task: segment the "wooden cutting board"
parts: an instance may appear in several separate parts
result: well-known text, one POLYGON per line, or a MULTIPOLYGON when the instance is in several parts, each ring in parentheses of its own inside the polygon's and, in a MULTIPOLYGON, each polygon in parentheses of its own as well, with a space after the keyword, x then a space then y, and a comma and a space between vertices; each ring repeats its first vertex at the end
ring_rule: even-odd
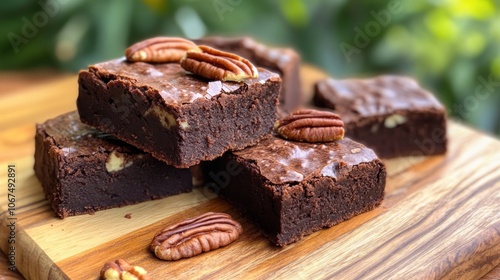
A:
MULTIPOLYGON (((478 278, 500 264, 500 141, 496 139, 453 122, 449 123, 449 152, 443 156, 403 158, 386 161, 389 173, 385 199, 380 207, 331 228, 320 231, 299 242, 284 248, 275 247, 263 237, 255 226, 239 215, 225 202, 198 189, 190 193, 135 205, 62 220, 54 216, 44 197, 41 187, 33 173, 34 124, 74 109, 77 90, 76 77, 72 77, 49 84, 0 98, 0 173, 2 184, 0 191, 0 249, 9 255, 9 216, 7 201, 7 169, 9 164, 15 165, 16 173, 15 204, 15 265, 27 279, 96 279, 104 262, 118 258, 123 258, 146 269, 154 279, 234 278, 238 279, 259 278, 301 279, 320 278, 349 279, 392 279, 478 278), (146 250, 153 234, 163 226, 208 211, 228 212, 244 226, 244 233, 236 242, 224 248, 189 259, 172 262, 159 261, 146 250), (125 218, 125 214, 132 214, 130 219, 125 218)), ((308 90, 312 82, 322 76, 307 67, 303 72, 308 90)))

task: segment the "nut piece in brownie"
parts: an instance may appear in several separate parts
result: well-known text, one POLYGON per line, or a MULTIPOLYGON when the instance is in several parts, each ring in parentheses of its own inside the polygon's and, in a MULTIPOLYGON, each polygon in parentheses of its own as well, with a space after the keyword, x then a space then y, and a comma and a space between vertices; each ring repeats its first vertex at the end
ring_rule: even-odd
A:
POLYGON ((407 77, 386 75, 368 79, 357 79, 335 80, 330 78, 315 83, 315 89, 314 102, 316 106, 329 108, 342 117, 345 124, 346 136, 360 142, 373 149, 377 155, 383 158, 391 158, 401 156, 410 156, 442 154, 446 152, 447 141, 446 134, 446 114, 445 109, 431 93, 424 89, 413 79, 407 77))
POLYGON ((238 151, 229 152, 212 162, 203 163, 202 167, 208 182, 205 187, 212 189, 226 199, 244 214, 254 220, 273 243, 282 246, 298 241, 303 237, 323 228, 333 226, 354 216, 374 208, 381 203, 385 189, 386 171, 384 164, 379 160, 373 151, 358 143, 346 138, 334 142, 324 143, 308 143, 289 141, 272 136, 251 147, 238 151))
POLYGON ((280 74, 283 83, 280 95, 280 105, 286 112, 291 112, 297 108, 301 103, 300 58, 297 52, 290 48, 286 48, 270 47, 257 42, 249 37, 229 37, 213 36, 196 40, 197 43, 206 45, 229 52, 237 54, 248 59, 257 66, 265 68, 280 74))
POLYGON ((281 80, 278 74, 259 68, 257 78, 249 78, 239 82, 211 81, 197 76, 185 70, 178 63, 161 63, 129 62, 124 59, 117 59, 91 66, 88 70, 79 72, 79 93, 77 105, 82 122, 91 125, 149 153, 155 157, 175 167, 182 168, 193 166, 203 160, 213 160, 228 150, 236 150, 255 144, 262 138, 270 133, 277 116, 277 106, 281 80))
POLYGON ((50 205, 56 214, 62 218, 83 214, 91 214, 96 211, 110 208, 119 207, 190 191, 192 187, 192 179, 188 169, 176 169, 131 146, 80 122, 77 112, 71 112, 37 125, 35 140, 35 162, 34 167, 35 173, 40 181, 50 205))

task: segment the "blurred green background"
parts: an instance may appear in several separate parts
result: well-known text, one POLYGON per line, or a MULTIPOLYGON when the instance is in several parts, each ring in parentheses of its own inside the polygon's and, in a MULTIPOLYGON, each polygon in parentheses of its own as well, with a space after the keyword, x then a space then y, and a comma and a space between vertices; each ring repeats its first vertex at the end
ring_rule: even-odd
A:
POLYGON ((259 0, 53 0, 7 0, 0 3, 1 38, 0 43, 0 70, 47 68, 76 72, 89 64, 123 55, 124 49, 132 43, 151 36, 171 35, 195 38, 216 34, 229 35, 250 35, 265 43, 290 46, 299 51, 304 61, 316 65, 336 77, 364 77, 384 73, 394 73, 414 76, 427 88, 434 92, 447 107, 450 115, 482 130, 500 135, 500 2, 490 0, 427 0, 414 1, 402 0, 383 1, 259 0))

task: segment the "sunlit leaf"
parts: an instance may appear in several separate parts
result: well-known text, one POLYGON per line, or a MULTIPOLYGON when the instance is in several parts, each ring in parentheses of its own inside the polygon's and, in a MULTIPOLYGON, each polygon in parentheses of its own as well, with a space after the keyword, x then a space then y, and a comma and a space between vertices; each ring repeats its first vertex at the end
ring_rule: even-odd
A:
POLYGON ((495 13, 495 7, 491 0, 456 0, 454 1, 450 1, 449 8, 454 15, 461 17, 469 17, 482 20, 492 17, 495 13))
POLYGON ((486 43, 486 39, 482 33, 475 31, 469 33, 464 36, 463 35, 463 39, 461 43, 458 47, 461 52, 462 53, 467 56, 473 56, 477 55, 483 51, 485 47, 486 43))
POLYGON ((493 60, 491 64, 491 71, 494 76, 499 79, 500 79, 500 55, 497 55, 493 60))
POLYGON ((399 25, 395 25, 391 27, 390 27, 386 34, 386 40, 387 44, 395 49, 404 49, 406 46, 408 42, 409 37, 411 36, 405 26, 399 25))
POLYGON ((285 17, 292 25, 299 26, 304 26, 309 20, 309 16, 307 10, 307 8, 304 3, 305 0, 282 0, 278 3, 280 3, 280 7, 285 17))
POLYGON ((488 24, 490 33, 491 35, 489 39, 492 41, 495 41, 500 42, 500 17, 498 17, 494 19, 488 24))
POLYGON ((444 10, 437 8, 428 14, 425 19, 426 26, 437 39, 450 41, 455 39, 459 32, 458 27, 456 24, 444 10))

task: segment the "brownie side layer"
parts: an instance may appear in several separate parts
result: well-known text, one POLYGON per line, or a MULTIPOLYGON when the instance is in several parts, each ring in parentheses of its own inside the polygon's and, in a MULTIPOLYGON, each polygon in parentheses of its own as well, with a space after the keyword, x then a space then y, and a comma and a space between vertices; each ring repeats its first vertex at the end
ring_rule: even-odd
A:
POLYGON ((444 108, 431 93, 421 88, 415 80, 405 77, 387 75, 369 79, 352 79, 342 80, 326 79, 316 83, 315 88, 314 102, 316 106, 329 108, 342 117, 345 124, 346 136, 362 143, 373 149, 381 158, 390 158, 402 156, 434 155, 445 153, 447 149, 446 124, 446 113, 444 108))
POLYGON ((79 77, 79 93, 77 104, 81 119, 85 123, 99 128, 171 165, 180 168, 190 167, 204 160, 211 160, 220 156, 228 150, 238 150, 257 143, 260 139, 270 133, 277 116, 277 104, 281 81, 278 75, 259 68, 259 78, 247 80, 241 83, 202 80, 188 73, 177 64, 164 64, 128 63, 122 60, 116 60, 90 67, 88 71, 81 71, 79 77))
POLYGON ((37 125, 35 140, 35 162, 34 167, 35 173, 40 181, 50 205, 56 214, 61 218, 84 214, 91 214, 96 211, 128 205, 190 191, 192 187, 191 176, 188 169, 176 169, 110 136, 81 123, 76 112, 71 112, 37 125))
POLYGON ((215 191, 237 208, 241 212, 255 221, 271 241, 280 247, 297 241, 307 235, 326 227, 330 227, 361 213, 371 210, 382 202, 385 186, 386 170, 384 165, 371 150, 349 139, 345 139, 339 142, 322 145, 292 142, 273 138, 264 140, 257 145, 237 152, 230 152, 215 161, 203 164, 205 175, 211 182, 207 186, 215 191))
POLYGON ((196 43, 206 45, 229 52, 237 54, 248 59, 257 66, 265 68, 280 74, 283 83, 280 94, 280 106, 287 112, 291 112, 298 108, 301 104, 302 99, 300 73, 300 65, 301 59, 297 52, 289 48, 285 48, 269 47, 256 41, 249 37, 225 37, 215 36, 213 37, 207 37, 196 40, 196 43))
POLYGON ((345 125, 346 136, 356 140, 373 149, 377 155, 383 158, 391 158, 403 156, 437 155, 446 153, 447 149, 446 130, 446 117, 442 111, 432 110, 427 110, 423 111, 399 111, 394 113, 405 118, 405 122, 394 127, 386 127, 387 119, 390 119, 394 114, 361 119, 357 122, 352 122, 345 125))

